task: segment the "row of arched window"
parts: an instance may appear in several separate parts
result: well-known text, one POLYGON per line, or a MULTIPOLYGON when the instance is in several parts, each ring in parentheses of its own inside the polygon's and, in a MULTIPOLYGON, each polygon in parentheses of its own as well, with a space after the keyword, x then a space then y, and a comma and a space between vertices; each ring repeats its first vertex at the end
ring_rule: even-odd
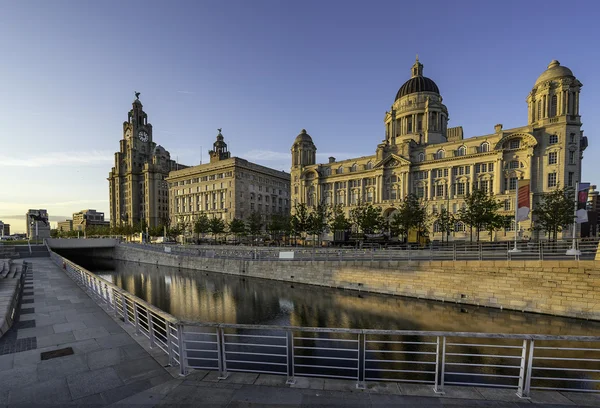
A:
MULTIPOLYGON (((330 167, 325 167, 323 171, 325 176, 328 176, 332 174, 332 168, 330 167)), ((355 163, 350 167, 350 172, 356 172, 359 170, 358 165, 359 164, 355 163)), ((341 164, 339 167, 335 169, 335 174, 343 174, 343 167, 341 164)), ((371 170, 373 168, 373 164, 370 160, 365 166, 366 171, 367 170, 371 170)))
MULTIPOLYGON (((483 142, 477 149, 477 153, 484 153, 490 151, 490 146, 488 142, 483 142)), ((459 147, 456 151, 456 156, 465 156, 467 153, 467 147, 463 145, 459 147)), ((434 155, 434 159, 441 159, 445 158, 445 149, 439 149, 434 155)), ((422 151, 418 156, 418 161, 421 162, 425 160, 425 155, 422 151)))

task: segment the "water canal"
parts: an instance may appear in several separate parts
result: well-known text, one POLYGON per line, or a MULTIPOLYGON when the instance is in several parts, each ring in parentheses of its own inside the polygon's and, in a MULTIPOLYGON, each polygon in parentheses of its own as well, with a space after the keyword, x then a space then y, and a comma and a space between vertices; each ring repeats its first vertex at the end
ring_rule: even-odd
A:
MULTIPOLYGON (((77 259, 78 263, 96 274, 178 318, 188 321, 308 327, 465 332, 600 336, 600 322, 426 300, 352 291, 244 277, 122 261, 98 262, 77 259)), ((520 357, 520 340, 500 340, 494 349, 482 345, 490 342, 487 338, 467 346, 458 338, 456 352, 467 354, 467 364, 456 367, 456 374, 445 376, 450 380, 461 382, 514 385, 520 357), (504 358, 508 351, 515 357, 504 358)), ((565 382, 559 379, 563 374, 554 361, 540 359, 540 363, 549 369, 539 369, 539 374, 558 378, 554 380, 540 380, 533 383, 541 386, 579 388, 599 391, 600 378, 595 361, 600 361, 600 348, 598 352, 571 351, 568 357, 591 357, 594 361, 567 361, 565 366, 575 370, 576 381, 565 382)), ((414 345, 412 341, 426 338, 408 338, 406 343, 390 343, 384 335, 380 344, 373 343, 372 355, 379 353, 393 353, 410 361, 401 365, 411 370, 424 370, 432 368, 424 360, 435 351, 434 343, 414 345)), ((431 375, 411 372, 408 376, 387 372, 388 378, 431 381, 431 375)), ((387 368, 385 363, 373 363, 373 371, 387 368)), ((582 347, 579 343, 562 343, 561 347, 582 347)), ((316 343, 304 339, 309 349, 316 343)), ((324 358, 337 356, 329 351, 324 358)), ((343 353, 336 358, 346 357, 343 353)), ((239 368, 249 368, 241 364, 239 368)))

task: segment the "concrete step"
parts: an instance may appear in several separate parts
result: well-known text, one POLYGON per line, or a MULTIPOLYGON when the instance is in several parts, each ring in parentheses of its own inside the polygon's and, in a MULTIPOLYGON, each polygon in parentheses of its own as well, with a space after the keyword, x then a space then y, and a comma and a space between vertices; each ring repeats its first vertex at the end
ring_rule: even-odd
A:
POLYGON ((0 279, 5 279, 10 271, 10 267, 9 260, 2 259, 1 261, 0 259, 0 279))
POLYGON ((10 269, 9 273, 7 277, 10 278, 15 278, 16 275, 18 270, 19 269, 17 264, 11 262, 10 269))

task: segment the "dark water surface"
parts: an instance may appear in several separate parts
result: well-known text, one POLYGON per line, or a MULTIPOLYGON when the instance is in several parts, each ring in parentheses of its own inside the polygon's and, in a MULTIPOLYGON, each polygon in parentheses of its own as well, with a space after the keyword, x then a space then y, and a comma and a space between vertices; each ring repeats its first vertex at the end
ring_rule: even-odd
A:
POLYGON ((310 327, 385 329, 391 330, 456 331, 503 333, 582 335, 600 335, 600 322, 456 304, 394 296, 327 288, 237 276, 120 261, 114 261, 113 270, 107 270, 106 265, 88 265, 92 271, 107 280, 178 318, 192 321, 252 324, 287 325, 310 327))

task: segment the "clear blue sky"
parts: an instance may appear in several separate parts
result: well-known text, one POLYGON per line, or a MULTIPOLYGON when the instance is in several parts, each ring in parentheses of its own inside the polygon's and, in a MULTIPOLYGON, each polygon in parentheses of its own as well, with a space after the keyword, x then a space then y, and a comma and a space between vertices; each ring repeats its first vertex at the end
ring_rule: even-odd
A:
POLYGON ((331 155, 341 158, 372 154, 384 135, 383 118, 399 87, 410 77, 410 68, 418 52, 425 74, 437 83, 450 113, 450 126, 463 126, 467 137, 491 133, 495 124, 502 123, 506 129, 527 124, 526 97, 538 76, 553 58, 572 69, 582 84, 581 113, 590 146, 585 153, 583 179, 600 184, 599 145, 595 139, 599 124, 597 96, 600 92, 600 34, 598 27, 600 4, 596 1, 432 1, 424 2, 376 1, 170 1, 0 1, 0 220, 13 224, 13 231, 24 230, 24 215, 28 208, 47 208, 52 219, 70 217, 73 212, 86 208, 109 212, 107 176, 136 90, 154 127, 154 139, 185 164, 198 164, 202 147, 204 160, 220 126, 232 153, 278 169, 290 170, 289 146, 301 129, 305 127, 317 145, 319 162, 331 155))

